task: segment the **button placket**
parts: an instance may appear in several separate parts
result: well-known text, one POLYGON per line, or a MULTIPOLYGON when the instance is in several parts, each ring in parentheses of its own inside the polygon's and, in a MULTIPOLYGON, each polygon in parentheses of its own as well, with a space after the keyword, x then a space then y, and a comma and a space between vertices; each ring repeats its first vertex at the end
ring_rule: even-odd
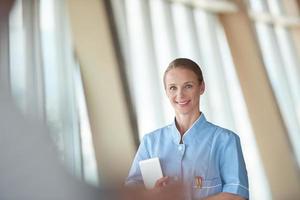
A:
POLYGON ((182 158, 182 160, 185 152, 185 144, 179 144, 177 148, 179 153, 180 153, 180 154, 182 158))

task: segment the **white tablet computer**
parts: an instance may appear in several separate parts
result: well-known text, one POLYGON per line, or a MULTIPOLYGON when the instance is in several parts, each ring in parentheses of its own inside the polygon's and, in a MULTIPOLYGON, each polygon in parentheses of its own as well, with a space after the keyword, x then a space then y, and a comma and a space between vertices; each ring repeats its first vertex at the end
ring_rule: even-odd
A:
POLYGON ((150 189, 154 187, 157 180, 163 177, 162 170, 160 165, 159 158, 155 157, 157 158, 153 158, 141 161, 139 163, 140 168, 144 183, 145 187, 148 189, 150 189))

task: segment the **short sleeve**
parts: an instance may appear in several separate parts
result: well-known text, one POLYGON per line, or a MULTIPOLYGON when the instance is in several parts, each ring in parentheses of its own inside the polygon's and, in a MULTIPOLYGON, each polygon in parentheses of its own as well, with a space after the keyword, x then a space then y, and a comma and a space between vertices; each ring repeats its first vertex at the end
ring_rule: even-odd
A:
POLYGON ((231 132, 225 136, 223 150, 221 153, 220 162, 221 177, 223 185, 223 192, 232 193, 243 197, 249 200, 248 179, 247 172, 240 143, 239 136, 231 132))
POLYGON ((150 158, 149 154, 146 147, 147 136, 146 134, 143 138, 141 143, 140 144, 136 154, 129 172, 129 174, 125 182, 126 187, 127 186, 131 186, 143 184, 143 181, 139 165, 139 161, 144 160, 150 158))

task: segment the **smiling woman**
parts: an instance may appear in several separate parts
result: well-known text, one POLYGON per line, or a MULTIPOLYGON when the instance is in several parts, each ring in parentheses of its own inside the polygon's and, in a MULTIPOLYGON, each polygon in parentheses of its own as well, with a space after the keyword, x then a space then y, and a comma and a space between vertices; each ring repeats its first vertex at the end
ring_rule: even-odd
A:
POLYGON ((159 157, 164 177, 158 179, 153 190, 158 189, 163 186, 178 180, 183 181, 187 188, 187 199, 223 199, 224 195, 231 199, 249 199, 247 172, 241 148, 239 136, 231 131, 215 125, 207 121, 204 115, 200 110, 200 96, 204 93, 205 87, 201 69, 196 63, 189 59, 183 58, 178 58, 171 62, 164 75, 164 84, 166 93, 175 112, 175 119, 173 123, 150 133, 145 135, 138 150, 129 173, 126 183, 128 185, 138 185, 143 184, 142 176, 139 167, 139 162, 150 158, 159 157))
MULTIPOLYGON (((203 79, 202 72, 196 63, 188 59, 175 59, 169 66, 166 71, 164 75, 164 83, 166 92, 169 99, 175 111, 177 117, 182 115, 185 116, 189 114, 191 116, 195 116, 196 118, 200 115, 199 110, 199 105, 200 97, 204 92, 205 88, 205 84, 203 79), (196 113, 190 113, 194 111, 196 113)), ((179 132, 183 133, 188 129, 184 129, 179 132)))

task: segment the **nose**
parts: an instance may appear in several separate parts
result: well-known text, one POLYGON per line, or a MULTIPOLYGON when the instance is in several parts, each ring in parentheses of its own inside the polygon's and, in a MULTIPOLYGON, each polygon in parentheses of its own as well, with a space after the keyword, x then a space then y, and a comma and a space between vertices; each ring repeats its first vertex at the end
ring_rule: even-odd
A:
POLYGON ((184 96, 184 90, 180 88, 179 90, 178 88, 177 94, 178 99, 179 98, 183 98, 184 96))

